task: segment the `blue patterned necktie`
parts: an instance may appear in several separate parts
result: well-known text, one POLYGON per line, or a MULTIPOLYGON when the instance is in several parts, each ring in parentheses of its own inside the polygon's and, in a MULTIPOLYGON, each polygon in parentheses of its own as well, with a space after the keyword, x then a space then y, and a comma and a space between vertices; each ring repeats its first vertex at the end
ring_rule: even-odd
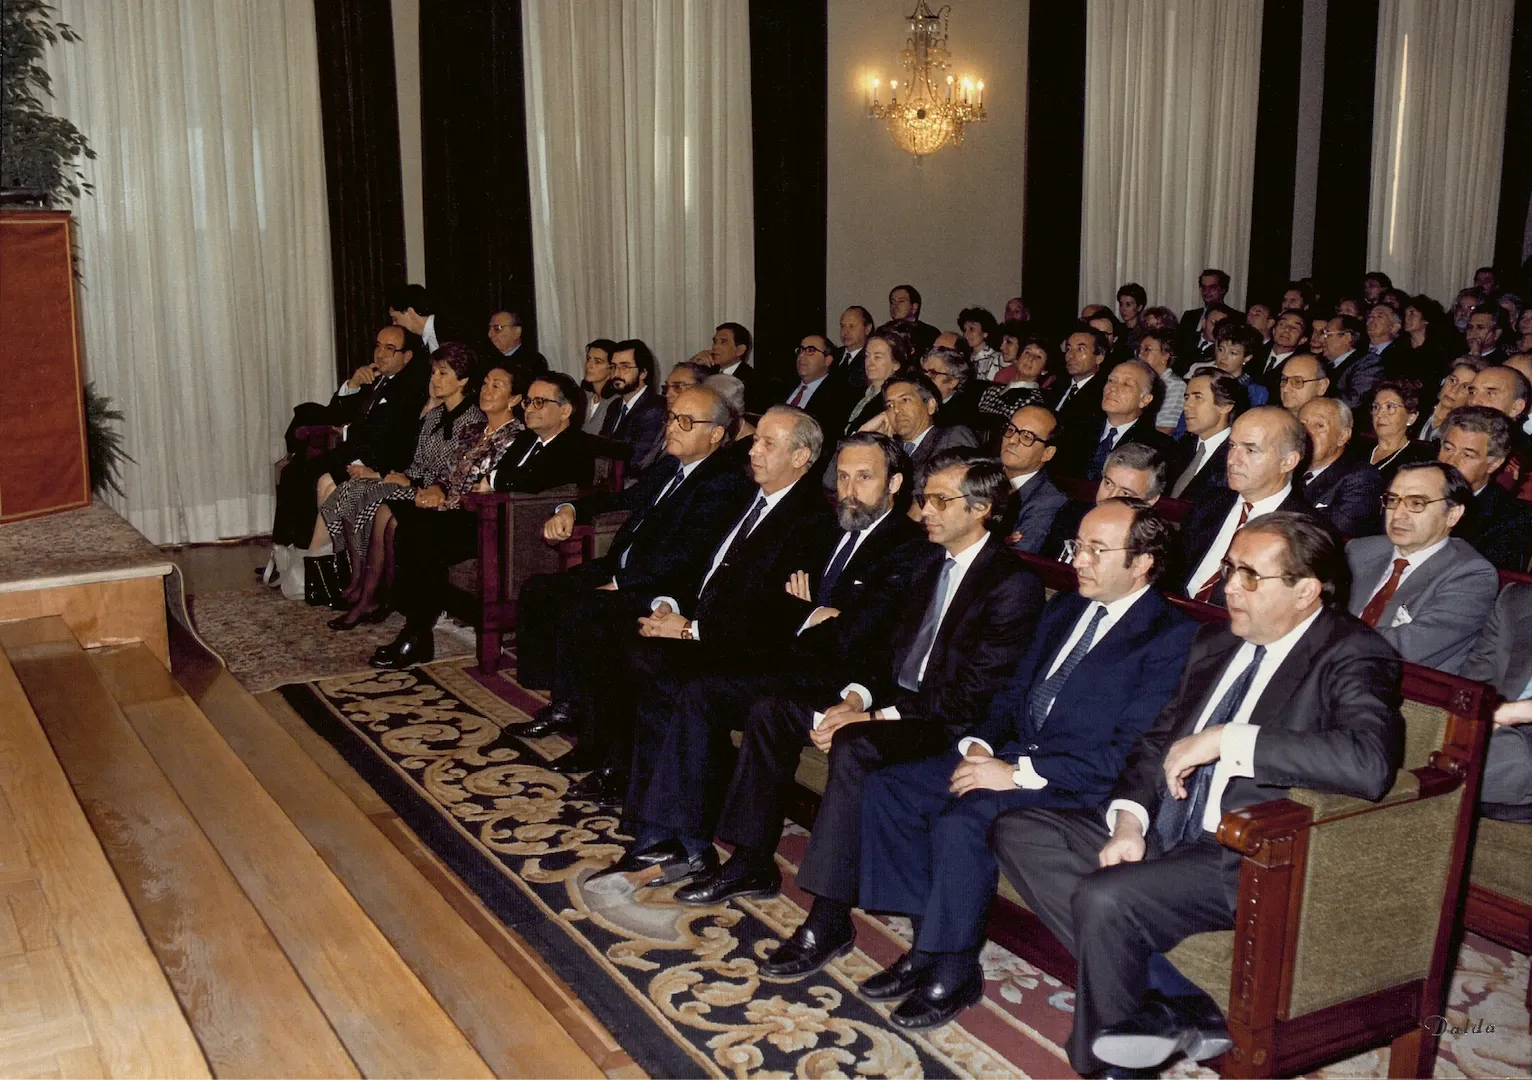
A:
POLYGON ((897 684, 909 692, 918 691, 924 664, 934 645, 934 641, 940 625, 947 593, 956 564, 955 559, 949 554, 944 561, 931 599, 925 612, 915 638, 898 673, 897 684))
POLYGON ((822 576, 817 596, 818 606, 830 606, 831 593, 846 565, 855 547, 861 530, 854 530, 846 534, 847 538, 836 552, 822 576))
POLYGON ((1102 476, 1106 460, 1115 446, 1118 435, 1116 428, 1109 427, 1105 435, 1099 442, 1087 467, 1086 479, 1099 481, 1102 476))
MULTIPOLYGON (((1204 831, 1202 822, 1208 803, 1216 761, 1198 766, 1186 782, 1187 798, 1178 801, 1167 794, 1162 801, 1153 825, 1163 852, 1168 852, 1180 844, 1199 838, 1204 831)), ((1256 646, 1252 660, 1229 687, 1203 729, 1227 723, 1238 711, 1265 656, 1266 646, 1256 646)))
POLYGON ((1073 671, 1088 653, 1107 610, 1105 605, 1095 604, 1096 609, 1085 631, 1057 669, 1044 680, 1033 687, 1028 698, 1028 709, 1035 733, 1042 728, 1054 701, 1073 671))

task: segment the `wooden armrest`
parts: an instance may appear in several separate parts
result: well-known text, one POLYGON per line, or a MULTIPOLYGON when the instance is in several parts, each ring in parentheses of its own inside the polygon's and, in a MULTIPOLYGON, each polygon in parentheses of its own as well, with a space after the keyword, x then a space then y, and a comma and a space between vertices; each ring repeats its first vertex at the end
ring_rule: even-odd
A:
POLYGON ((333 425, 306 425, 295 428, 293 434, 296 439, 307 439, 315 437, 327 437, 331 435, 337 435, 341 432, 341 428, 333 425))

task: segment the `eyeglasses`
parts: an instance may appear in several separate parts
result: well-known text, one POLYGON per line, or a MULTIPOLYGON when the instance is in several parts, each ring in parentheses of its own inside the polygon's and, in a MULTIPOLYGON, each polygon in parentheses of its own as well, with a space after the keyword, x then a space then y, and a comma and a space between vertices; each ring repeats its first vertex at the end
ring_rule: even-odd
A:
POLYGON ((377 348, 390 355, 396 355, 405 351, 403 348, 394 346, 389 343, 378 343, 377 348))
POLYGON ((1449 501, 1445 498, 1429 499, 1422 495, 1410 495, 1402 496, 1392 493, 1385 493, 1380 498, 1380 502, 1384 510, 1394 510, 1403 505, 1410 513, 1419 514, 1425 511, 1431 505, 1437 502, 1449 501))
POLYGON ((954 379, 956 378, 947 371, 941 367, 929 368, 923 367, 922 369, 928 377, 934 380, 945 379, 954 379))
POLYGON ((937 493, 921 493, 915 494, 914 501, 919 508, 924 509, 929 502, 935 502, 939 511, 945 510, 950 503, 967 497, 961 494, 946 495, 937 493))
POLYGON ((635 372, 638 370, 637 365, 631 362, 613 362, 611 365, 614 371, 622 371, 635 372))
POLYGON ((1325 376, 1320 376, 1312 378, 1305 378, 1297 376, 1290 376, 1281 378, 1280 385, 1287 388, 1297 390, 1310 383, 1321 381, 1325 380, 1325 376))
POLYGON ((696 424, 706 424, 715 425, 719 422, 708 419, 699 418, 684 414, 679 414, 669 411, 666 415, 666 424, 674 424, 683 432, 690 432, 696 424))
POLYGON ((1370 407, 1370 411, 1373 413, 1387 412, 1392 413, 1404 409, 1403 404, 1396 402, 1374 402, 1370 407))
POLYGON ((524 400, 524 409, 540 409, 544 407, 561 405, 563 403, 555 399, 540 397, 526 397, 524 400))
POLYGON ((1047 446, 1050 440, 1044 438, 1029 430, 1020 428, 1008 422, 1005 426, 1001 438, 1010 438, 1020 441, 1023 446, 1030 447, 1039 443, 1047 446))
POLYGON ((1232 578, 1236 580, 1240 589, 1246 592, 1255 592, 1263 581, 1275 579, 1287 582, 1291 576, 1283 574, 1261 575, 1249 566, 1236 566, 1226 559, 1220 561, 1218 569, 1221 580, 1227 585, 1232 578))
POLYGON ((815 346, 807 345, 800 345, 794 349, 795 355, 800 355, 806 353, 817 353, 821 355, 826 355, 826 351, 815 346))
POLYGON ((1127 546, 1117 547, 1105 547, 1077 539, 1071 539, 1064 542, 1062 551, 1063 561, 1071 562, 1078 558, 1084 561, 1098 562, 1102 555, 1109 552, 1130 550, 1127 546))
POLYGON ((493 333, 500 332, 508 330, 517 324, 510 323, 495 323, 488 324, 488 332, 493 333))

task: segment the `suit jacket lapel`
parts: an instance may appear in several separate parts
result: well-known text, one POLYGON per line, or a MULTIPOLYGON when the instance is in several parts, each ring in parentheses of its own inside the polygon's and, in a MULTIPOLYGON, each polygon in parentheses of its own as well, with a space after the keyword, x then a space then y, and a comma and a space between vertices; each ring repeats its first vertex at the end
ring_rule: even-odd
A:
MULTIPOLYGON (((1056 714, 1093 683, 1097 669, 1108 669, 1120 660, 1122 647, 1135 636, 1141 633, 1157 615, 1163 602, 1158 600, 1156 592, 1152 588, 1132 604, 1130 608, 1091 648, 1061 689, 1053 704, 1051 715, 1056 714)), ((1051 665, 1058 648, 1056 644, 1045 662, 1051 665)))
POLYGON ((1316 620, 1300 638, 1268 682, 1265 690, 1252 711, 1249 722, 1253 725, 1264 725, 1275 720, 1281 726, 1281 717, 1289 713, 1287 706, 1291 699, 1293 688, 1299 685, 1314 665, 1314 660, 1330 634, 1336 614, 1328 610, 1322 610, 1316 620))
POLYGON ((1244 642, 1229 631, 1215 639, 1205 654, 1198 658, 1194 653, 1188 660, 1188 670, 1183 676, 1188 686, 1197 686, 1202 688, 1179 719, 1176 732, 1177 738, 1191 733, 1207 707, 1225 666, 1244 642))
POLYGON ((945 649, 963 612, 974 600, 981 590, 981 580, 987 573, 988 568, 998 549, 998 542, 991 537, 986 537, 974 561, 967 571, 948 605, 934 641, 931 654, 933 658, 945 649))

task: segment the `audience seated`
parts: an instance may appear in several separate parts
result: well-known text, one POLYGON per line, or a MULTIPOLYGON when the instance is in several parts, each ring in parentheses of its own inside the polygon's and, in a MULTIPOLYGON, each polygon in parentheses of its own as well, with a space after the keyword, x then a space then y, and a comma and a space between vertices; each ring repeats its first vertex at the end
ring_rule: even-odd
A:
POLYGON ((903 284, 891 288, 888 298, 889 322, 903 329, 909 338, 913 356, 922 356, 935 345, 940 332, 936 327, 920 320, 922 296, 913 285, 903 284))
POLYGON ((711 346, 695 354, 691 360, 713 368, 715 372, 730 375, 740 380, 746 388, 748 411, 753 415, 763 411, 768 405, 767 388, 759 378, 759 374, 749 362, 754 342, 748 328, 737 322, 725 322, 716 327, 711 346))
POLYGON ((938 426, 962 426, 976 431, 983 423, 979 408, 980 386, 975 377, 973 361, 956 348, 939 345, 929 350, 920 360, 921 369, 936 387, 941 397, 936 418, 938 426))
POLYGON ((1168 456, 1174 447, 1172 441, 1155 427, 1155 402, 1163 392, 1153 368, 1137 360, 1124 360, 1101 376, 1101 415, 1089 426, 1077 414, 1075 427, 1062 433, 1059 457, 1055 458, 1054 468, 1059 474, 1069 476, 1079 475, 1088 480, 1100 480, 1107 456, 1117 445, 1135 442, 1151 446, 1163 456, 1168 456))
POLYGON ((715 657, 706 671, 668 682, 638 701, 630 780, 623 803, 625 827, 635 839, 623 870, 636 886, 661 880, 667 864, 673 873, 711 843, 726 782, 730 730, 742 728, 753 700, 772 695, 802 696, 812 701, 832 700, 848 669, 862 671, 885 651, 913 578, 941 554, 904 511, 909 499, 906 454, 889 436, 860 432, 842 441, 836 457, 838 529, 812 561, 780 583, 798 630, 766 655, 737 652, 715 657))
POLYGON ((1275 511, 1307 511, 1308 505, 1293 483, 1294 473, 1307 454, 1307 435, 1297 419, 1288 411, 1269 406, 1251 409, 1235 421, 1231 432, 1226 469, 1228 490, 1210 493, 1194 505, 1183 521, 1179 541, 1179 590, 1196 600, 1222 605, 1224 585, 1221 567, 1237 530, 1253 519, 1275 511))
MULTIPOLYGON (((1233 378, 1243 386, 1252 406, 1266 405, 1269 392, 1246 369, 1247 365, 1255 366, 1258 362, 1257 355, 1260 345, 1258 333, 1246 324, 1231 319, 1220 323, 1214 335, 1215 347, 1212 364, 1217 370, 1233 378)), ((1199 367, 1194 365, 1190 373, 1197 374, 1199 367)))
POLYGON ((1464 677, 1490 683, 1503 698, 1494 715, 1495 724, 1486 753, 1480 799, 1484 815, 1509 820, 1532 821, 1532 584, 1513 584, 1502 589, 1480 637, 1463 662, 1459 673, 1464 677))
POLYGON ((798 382, 785 398, 785 403, 805 411, 816 420, 826 437, 826 455, 833 454, 835 436, 843 430, 855 399, 847 384, 832 378, 830 371, 832 356, 829 339, 825 335, 811 334, 803 337, 795 350, 795 363, 798 382))
POLYGON ((1148 305, 1147 294, 1142 285, 1135 283, 1128 283, 1119 287, 1116 297, 1119 319, 1125 330, 1131 334, 1137 334, 1141 328, 1141 316, 1148 305))
POLYGON ((781 786, 791 781, 804 741, 829 752, 829 777, 797 883, 816 898, 806 920, 761 966, 761 974, 772 979, 801 979, 852 948, 855 936, 850 913, 858 898, 864 777, 882 766, 922 758, 952 745, 979 720, 1027 646, 1043 605, 1042 585, 990 535, 1008 487, 999 463, 963 449, 935 456, 916 483, 927 537, 944 549, 944 556, 919 574, 908 593, 892 637, 892 648, 847 669, 838 694, 767 696, 752 704, 718 834, 736 848, 724 867, 677 890, 676 899, 689 904, 716 904, 730 897, 773 890, 781 880, 773 856, 782 828, 781 786))
POLYGON ((1364 323, 1369 356, 1381 364, 1385 379, 1410 377, 1414 369, 1407 342, 1401 339, 1403 328, 1403 316, 1401 311, 1379 299, 1368 307, 1364 323))
POLYGON ((1004 323, 999 330, 1002 364, 992 385, 984 389, 980 396, 980 411, 1005 418, 1024 405, 1045 403, 1045 395, 1040 382, 1050 365, 1051 345, 1043 336, 1028 331, 1023 323, 1004 323))
POLYGON ((1283 366, 1279 384, 1280 401, 1283 407, 1296 416, 1304 404, 1327 394, 1331 384, 1329 367, 1322 357, 1308 352, 1300 351, 1289 358, 1283 366))
POLYGON ((1487 365, 1476 357, 1460 356, 1452 361, 1451 368, 1445 376, 1439 389, 1439 396, 1431 414, 1419 424, 1415 437, 1419 440, 1439 446, 1447 417, 1455 410, 1469 404, 1469 391, 1479 372, 1483 371, 1487 365))
POLYGON ((1043 405, 1026 405, 1016 410, 1001 432, 999 457, 1011 491, 997 531, 1005 543, 1015 551, 1036 554, 1042 551, 1052 528, 1055 517, 1068 500, 1053 484, 1044 468, 1054 456, 1055 448, 1051 441, 1057 427, 1057 418, 1043 405))
POLYGON ((1000 814, 1023 806, 1099 810, 1125 765, 1129 748, 1147 730, 1177 685, 1196 626, 1151 587, 1170 554, 1173 528, 1142 500, 1109 499, 1085 516, 1071 554, 1079 579, 1079 591, 1060 593, 1050 601, 1025 653, 976 729, 931 756, 885 767, 865 780, 859 904, 870 910, 906 914, 914 926, 914 946, 885 971, 864 981, 858 991, 866 1000, 900 1002, 890 1016, 896 1027, 917 1030, 944 1024, 982 996, 983 973, 977 960, 999 871, 986 845, 991 825, 1000 814))
MULTIPOLYGON (((1108 456, 1094 496, 1094 504, 1098 505, 1110 498, 1128 498, 1139 499, 1151 505, 1157 504, 1167 484, 1168 468, 1166 459, 1150 445, 1139 443, 1127 443, 1118 447, 1108 456)), ((1049 557, 1063 560, 1066 544, 1075 537, 1082 520, 1091 507, 1083 502, 1070 500, 1058 510, 1043 550, 1049 557)), ((1178 573, 1175 567, 1170 567, 1171 573, 1178 573)))
POLYGON ((1154 424, 1160 432, 1169 435, 1175 431, 1182 416, 1187 381, 1174 371, 1177 357, 1177 343, 1175 334, 1165 330, 1147 329, 1138 338, 1136 358, 1150 367, 1159 378, 1163 389, 1154 424))
POLYGON ((1234 538, 1219 571, 1229 582, 1230 622, 1202 626, 1186 660, 1181 682, 1149 732, 1136 743, 1105 811, 1028 808, 1004 814, 995 824, 991 842, 1003 871, 1030 907, 1076 958, 1074 1026, 1067 1046, 1071 1066, 1083 1076, 1117 1068, 1155 1069, 1180 1051, 1197 1061, 1217 1056, 1231 1045, 1218 1008, 1205 995, 1168 997, 1150 990, 1151 959, 1195 933, 1233 928, 1239 857, 1218 843, 1215 833, 1225 812, 1278 797, 1292 785, 1377 801, 1387 792, 1404 755, 1399 660, 1376 632, 1335 609, 1335 591, 1346 575, 1342 554, 1328 530, 1307 515, 1281 512, 1252 518, 1234 538))
POLYGON ((655 358, 647 345, 639 339, 628 339, 617 343, 612 355, 612 373, 609 385, 614 395, 599 433, 601 437, 627 443, 632 447, 625 474, 625 482, 632 484, 646 473, 662 453, 665 428, 666 405, 658 386, 655 358))
POLYGON ((1279 398, 1284 365, 1303 349, 1306 326, 1302 312, 1293 310, 1284 310, 1277 317, 1273 325, 1271 345, 1259 366, 1251 372, 1253 378, 1267 390, 1269 402, 1279 398))
POLYGON ((1369 453, 1369 462, 1379 473, 1385 489, 1399 468, 1414 461, 1434 460, 1435 449, 1427 442, 1412 440, 1410 434, 1417 424, 1420 405, 1419 384, 1413 380, 1385 380, 1376 387, 1370 407, 1372 427, 1377 439, 1369 453))
POLYGON ((998 325, 992 313, 981 306, 962 309, 958 317, 958 325, 969 351, 969 356, 974 366, 974 378, 983 382, 992 382, 1005 361, 998 349, 998 325))
POLYGON ((1109 344, 1105 336, 1098 331, 1082 324, 1067 336, 1063 344, 1064 364, 1067 377, 1048 403, 1058 417, 1062 440, 1077 440, 1100 428, 1100 406, 1104 380, 1097 377, 1107 358, 1109 344))
POLYGON ((1385 535, 1355 538, 1345 548, 1352 579, 1349 610, 1378 631, 1405 660, 1456 674, 1494 607, 1499 581, 1494 567, 1463 540, 1450 535, 1472 497, 1471 489, 1454 467, 1433 461, 1402 465, 1383 498, 1385 535))
POLYGON ((839 326, 841 346, 836 350, 831 371, 831 378, 842 385, 853 402, 867 386, 867 378, 864 363, 864 350, 868 337, 872 334, 875 324, 866 308, 859 306, 848 307, 841 316, 839 326))
POLYGON ((1511 449, 1512 428, 1503 413, 1484 406, 1463 406, 1446 418, 1438 459, 1457 468, 1474 492, 1469 508, 1454 530, 1454 534, 1470 543, 1497 568, 1525 571, 1532 556, 1532 504, 1516 498, 1492 481, 1495 474, 1505 464, 1511 449))
POLYGON ((1233 423, 1249 409, 1249 401, 1244 386, 1235 379, 1221 372, 1204 372, 1188 379, 1184 409, 1186 434, 1179 440, 1167 459, 1169 472, 1174 478, 1169 490, 1171 497, 1196 503, 1210 492, 1227 489, 1226 469, 1229 450, 1229 436, 1233 423))
POLYGON ((599 435, 604 424, 606 413, 616 395, 615 388, 611 388, 612 366, 612 355, 616 348, 616 342, 605 338, 599 338, 586 345, 581 389, 586 395, 586 414, 580 426, 588 433, 599 435))
POLYGON ((1359 318, 1349 315, 1338 315, 1326 325, 1322 348, 1330 369, 1330 385, 1327 395, 1339 399, 1354 410, 1360 407, 1374 388, 1386 376, 1382 359, 1361 349, 1366 340, 1366 327, 1359 318))
MULTIPOLYGON (((389 504, 397 525, 393 548, 396 598, 407 622, 394 641, 378 648, 369 662, 376 668, 393 669, 430 661, 435 656, 432 630, 446 605, 447 575, 451 565, 474 556, 478 547, 478 515, 457 505, 439 485, 418 490, 412 502, 389 504)), ((527 426, 492 468, 487 486, 499 491, 536 492, 564 486, 590 486, 595 461, 584 434, 577 425, 577 418, 584 415, 584 396, 571 376, 551 372, 533 381, 523 402, 527 426)))
POLYGON ((962 425, 943 427, 936 426, 935 420, 940 404, 940 393, 934 383, 922 372, 895 374, 884 383, 883 392, 885 408, 882 416, 869 423, 867 429, 889 434, 900 441, 911 462, 911 468, 917 472, 938 452, 947 448, 977 446, 978 441, 972 429, 962 425))
POLYGON ((1384 489, 1379 472, 1358 455, 1350 453, 1354 422, 1350 408, 1336 398, 1319 398, 1304 404, 1297 416, 1309 436, 1310 459, 1297 489, 1313 510, 1328 521, 1340 535, 1348 537, 1367 536, 1379 533, 1381 516, 1379 501, 1384 489))
POLYGON ((1501 341, 1510 335, 1510 323, 1506 311, 1497 304, 1485 302, 1475 306, 1470 313, 1464 332, 1466 351, 1490 366, 1503 364, 1507 354, 1501 341))

